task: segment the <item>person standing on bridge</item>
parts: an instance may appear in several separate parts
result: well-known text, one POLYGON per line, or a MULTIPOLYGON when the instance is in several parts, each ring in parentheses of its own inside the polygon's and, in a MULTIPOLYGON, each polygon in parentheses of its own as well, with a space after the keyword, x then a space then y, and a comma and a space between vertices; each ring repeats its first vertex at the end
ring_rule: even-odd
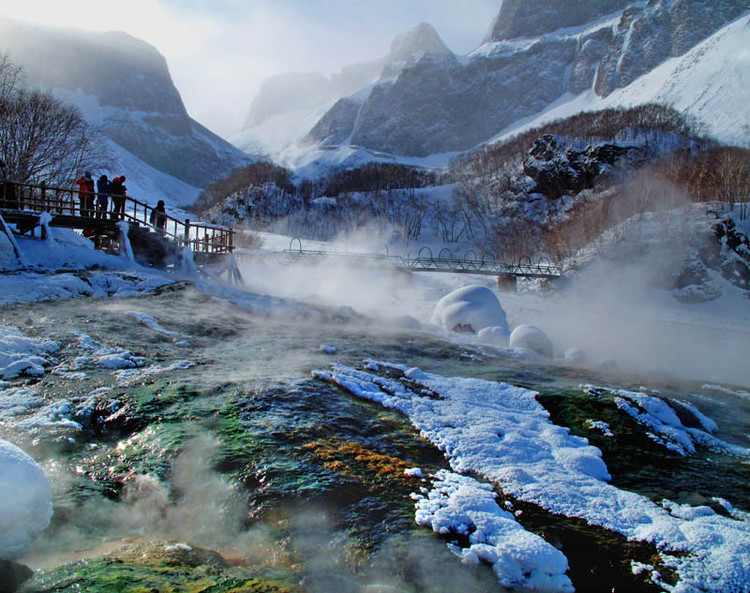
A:
POLYGON ((96 218, 101 219, 106 219, 110 189, 110 182, 104 173, 97 181, 97 201, 96 218))
POLYGON ((79 195, 80 215, 89 217, 93 216, 94 188, 94 183, 91 172, 87 172, 75 182, 79 187, 79 195))
POLYGON ((152 210, 149 221, 152 226, 161 234, 164 235, 165 233, 166 220, 165 203, 163 200, 159 200, 154 210, 152 210))
POLYGON ((124 210, 127 187, 123 184, 126 178, 123 174, 122 176, 113 178, 110 184, 110 194, 112 198, 113 206, 111 217, 113 220, 118 219, 122 220, 124 217, 124 210))

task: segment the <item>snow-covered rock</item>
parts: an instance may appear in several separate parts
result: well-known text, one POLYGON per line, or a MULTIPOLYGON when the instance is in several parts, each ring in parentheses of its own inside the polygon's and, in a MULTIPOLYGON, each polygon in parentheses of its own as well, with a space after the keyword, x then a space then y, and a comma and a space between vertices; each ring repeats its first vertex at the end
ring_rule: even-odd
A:
POLYGON ((0 559, 14 558, 29 548, 49 524, 52 514, 51 490, 48 480, 41 467, 28 455, 16 446, 0 438, 0 559))
POLYGON ((468 286, 456 290, 441 299, 436 306, 430 323, 438 325, 449 331, 464 331, 476 333, 485 328, 493 327, 508 332, 508 327, 506 314, 499 300, 493 291, 483 286, 468 286))
POLYGON ((44 375, 44 366, 51 363, 49 354, 58 350, 59 346, 50 340, 32 338, 24 335, 16 328, 0 326, 0 379, 11 379, 23 374, 34 376, 44 375))
POLYGON ((553 354, 553 347, 551 342, 545 332, 536 326, 528 325, 519 325, 514 329, 510 335, 509 343, 511 348, 526 349, 531 350, 544 357, 552 358, 553 354))
POLYGON ((486 327, 478 332, 478 338, 483 342, 500 347, 508 347, 509 335, 507 326, 505 327, 500 327, 494 326, 492 327, 486 327))

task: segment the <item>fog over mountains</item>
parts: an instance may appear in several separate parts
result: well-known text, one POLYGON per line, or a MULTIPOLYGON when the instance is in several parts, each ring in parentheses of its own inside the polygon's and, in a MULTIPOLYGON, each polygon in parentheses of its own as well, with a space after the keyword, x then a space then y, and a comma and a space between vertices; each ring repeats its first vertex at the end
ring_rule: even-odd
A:
MULTIPOLYGON (((386 66, 379 79, 359 92, 339 99, 312 127, 307 139, 327 147, 348 143, 375 151, 422 158, 431 154, 466 150, 487 140, 520 119, 531 117, 568 95, 578 95, 591 89, 600 98, 626 86, 668 59, 683 54, 750 8, 746 0, 652 0, 648 2, 605 0, 586 2, 547 0, 505 0, 482 45, 466 57, 457 57, 448 52, 428 25, 423 25, 406 35, 411 55, 396 75, 386 66)), ((390 55, 385 64, 395 63, 390 55)))
MULTIPOLYGON (((8 20, 0 20, 0 51, 7 51, 13 60, 23 67, 27 85, 51 89, 55 95, 78 106, 88 121, 106 137, 134 156, 156 169, 190 185, 199 187, 226 175, 249 160, 247 156, 191 118, 186 111, 178 90, 174 87, 165 58, 151 45, 122 32, 97 32, 45 28, 22 24, 8 20)), ((120 162, 121 156, 105 149, 105 158, 120 162)))

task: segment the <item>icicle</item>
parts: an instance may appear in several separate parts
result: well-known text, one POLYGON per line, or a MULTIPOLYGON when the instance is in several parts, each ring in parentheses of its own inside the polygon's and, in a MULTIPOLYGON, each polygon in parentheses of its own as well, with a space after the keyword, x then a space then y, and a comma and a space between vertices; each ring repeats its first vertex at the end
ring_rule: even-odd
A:
POLYGON ((130 224, 125 221, 121 221, 117 223, 117 225, 120 231, 120 252, 125 255, 128 261, 135 264, 135 260, 128 234, 129 232, 130 224))
POLYGON ((234 254, 230 252, 227 257, 229 266, 229 275, 230 277, 236 285, 244 285, 244 281, 241 274, 234 254))
POLYGON ((1 214, 0 217, 0 225, 3 231, 7 236, 13 249, 16 256, 20 264, 25 267, 29 265, 28 264, 20 248, 15 239, 11 230, 8 226, 1 214))
POLYGON ((181 253, 181 265, 183 274, 190 277, 195 277, 199 274, 193 258, 193 253, 187 246, 183 246, 181 253))
POLYGON ((51 213, 44 212, 40 214, 39 222, 42 227, 43 231, 43 236, 48 243, 54 242, 54 236, 51 229, 49 225, 52 219, 51 213))

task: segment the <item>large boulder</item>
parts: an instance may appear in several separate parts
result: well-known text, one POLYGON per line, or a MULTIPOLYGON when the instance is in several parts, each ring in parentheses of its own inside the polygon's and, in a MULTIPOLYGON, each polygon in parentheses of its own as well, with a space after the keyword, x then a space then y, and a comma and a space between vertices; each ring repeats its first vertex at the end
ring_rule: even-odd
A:
POLYGON ((51 489, 47 478, 40 466, 28 455, 15 445, 0 439, 0 560, 7 560, 15 557, 27 550, 49 524, 52 514, 51 489))
POLYGON ((468 286, 456 290, 441 299, 436 306, 432 316, 431 323, 439 325, 449 331, 479 333, 483 328, 493 327, 498 328, 502 331, 508 332, 507 316, 499 300, 493 291, 483 286, 468 286))
POLYGON ((531 350, 544 357, 552 358, 553 354, 553 347, 551 342, 544 331, 535 326, 529 325, 519 325, 511 332, 509 343, 511 348, 519 348, 531 350))

